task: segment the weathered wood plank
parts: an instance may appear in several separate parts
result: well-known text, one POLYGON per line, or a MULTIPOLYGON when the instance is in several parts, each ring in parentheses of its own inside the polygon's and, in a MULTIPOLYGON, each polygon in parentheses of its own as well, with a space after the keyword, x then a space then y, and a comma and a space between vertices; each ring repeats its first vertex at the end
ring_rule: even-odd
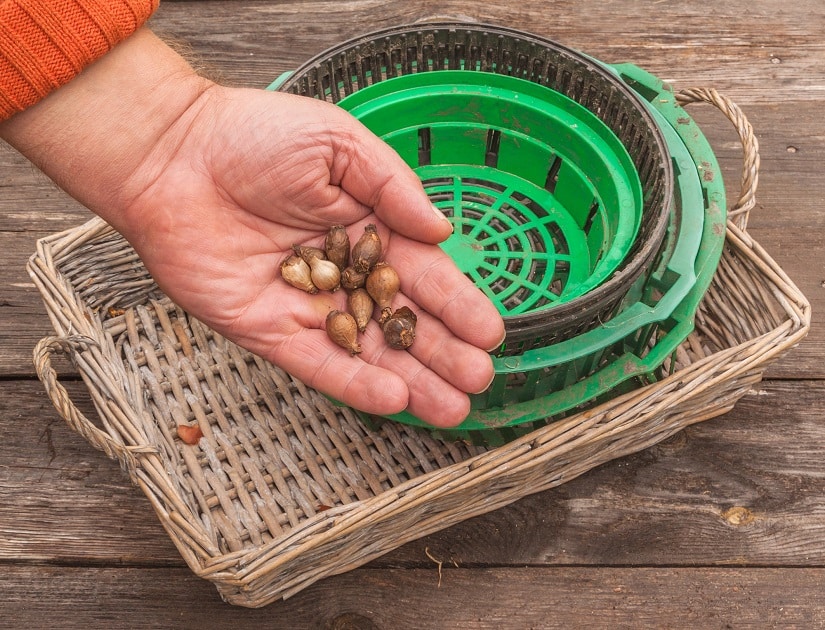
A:
POLYGON ((258 609, 236 608, 223 603, 209 583, 175 569, 122 569, 31 566, 6 566, 0 576, 0 588, 4 594, 3 622, 13 628, 40 627, 46 622, 53 627, 95 630, 115 627, 144 628, 212 628, 367 629, 460 628, 464 629, 618 627, 714 628, 773 627, 814 628, 825 625, 825 601, 820 597, 825 584, 825 569, 683 568, 638 569, 573 567, 564 569, 521 567, 476 570, 443 565, 440 578, 437 565, 417 570, 361 569, 316 584, 289 599, 258 609))
MULTIPOLYGON (((71 562, 186 566, 153 513, 150 504, 114 461, 95 449, 79 435, 71 431, 57 413, 38 381, 0 381, 0 433, 5 437, 0 444, 0 530, 0 559, 54 562, 71 562)), ((94 420, 96 412, 81 381, 69 381, 64 383, 82 413, 94 420)))
POLYGON ((382 3, 369 0, 358 0, 344 4, 333 2, 214 2, 163 4, 153 21, 153 27, 190 42, 196 52, 233 82, 264 86, 283 71, 293 69, 312 55, 349 38, 382 28, 424 20, 478 21, 523 30, 552 39, 611 63, 633 62, 679 85, 711 85, 751 102, 776 103, 784 100, 821 99, 823 68, 818 62, 825 50, 820 34, 825 28, 825 10, 818 0, 807 0, 782 7, 774 0, 739 0, 712 5, 700 1, 645 3, 609 1, 594 3, 569 2, 550 6, 539 0, 526 0, 515 6, 510 3, 472 3, 465 0, 415 1, 402 3, 382 3), (203 26, 199 19, 209 20, 209 28, 203 26))
POLYGON ((825 561, 822 537, 825 526, 825 477, 821 463, 821 446, 825 441, 821 405, 815 398, 824 396, 818 385, 807 383, 802 387, 773 381, 765 384, 741 400, 734 411, 719 419, 691 426, 675 437, 648 450, 598 468, 551 493, 530 496, 504 510, 487 515, 483 521, 462 524, 441 536, 420 541, 419 551, 426 545, 435 555, 461 561, 489 562, 655 566, 670 564, 783 566, 789 563, 810 566, 825 561), (811 399, 802 392, 810 387, 811 399))
MULTIPOLYGON (((411 567, 428 565, 427 548, 435 557, 464 566, 557 565, 699 565, 804 566, 825 564, 825 477, 821 464, 821 444, 825 443, 825 384, 815 381, 773 381, 764 383, 724 418, 692 426, 671 440, 639 454, 609 463, 552 491, 530 496, 506 508, 468 521, 409 544, 374 562, 372 566, 411 567)), ((0 504, 0 562, 37 561, 103 565, 184 566, 176 550, 166 536, 146 500, 117 466, 66 427, 51 407, 38 382, 0 381, 0 504)), ((83 413, 95 417, 81 382, 68 382, 67 387, 83 413)))

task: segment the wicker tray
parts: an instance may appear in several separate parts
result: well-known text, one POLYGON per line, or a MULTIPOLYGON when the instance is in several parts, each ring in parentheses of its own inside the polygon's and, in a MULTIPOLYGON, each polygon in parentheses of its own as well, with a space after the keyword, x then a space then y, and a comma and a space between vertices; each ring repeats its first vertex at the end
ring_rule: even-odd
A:
POLYGON ((42 340, 35 349, 35 366, 49 396, 70 427, 120 463, 144 493, 185 560, 196 574, 214 582, 225 601, 255 608, 295 593, 321 578, 350 570, 409 541, 567 481, 606 461, 647 448, 689 425, 727 412, 761 377, 767 365, 807 335, 811 308, 803 295, 745 229, 757 182, 758 156, 752 130, 736 106, 711 90, 694 90, 680 94, 681 102, 704 100, 716 104, 734 122, 745 149, 741 196, 730 214, 725 253, 697 317, 695 331, 677 351, 671 376, 492 449, 436 439, 411 427, 389 422, 370 432, 351 410, 339 408, 285 373, 218 336, 170 302, 158 290, 129 245, 100 219, 41 240, 28 268, 41 293, 57 335, 42 340), (72 402, 50 363, 54 352, 67 352, 84 379, 100 418, 95 422, 81 414, 72 402), (199 424, 205 437, 194 447, 177 439, 176 424, 199 424))

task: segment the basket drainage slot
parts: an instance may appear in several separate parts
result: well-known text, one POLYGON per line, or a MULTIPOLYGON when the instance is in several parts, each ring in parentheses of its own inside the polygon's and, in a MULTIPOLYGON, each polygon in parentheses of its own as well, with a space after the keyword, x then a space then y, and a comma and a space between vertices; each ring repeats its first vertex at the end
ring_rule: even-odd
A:
POLYGON ((419 166, 431 165, 431 131, 429 127, 423 127, 418 129, 418 160, 419 166))
POLYGON ((595 217, 599 210, 599 202, 596 200, 594 200, 590 207, 589 211, 584 224, 583 229, 584 233, 589 234, 591 228, 595 217))
POLYGON ((501 131, 496 129, 490 129, 487 134, 485 160, 485 165, 489 167, 497 167, 500 145, 501 131))
POLYGON ((559 156, 555 156, 549 168, 544 186, 547 191, 551 193, 554 193, 558 180, 558 176, 563 162, 559 156))

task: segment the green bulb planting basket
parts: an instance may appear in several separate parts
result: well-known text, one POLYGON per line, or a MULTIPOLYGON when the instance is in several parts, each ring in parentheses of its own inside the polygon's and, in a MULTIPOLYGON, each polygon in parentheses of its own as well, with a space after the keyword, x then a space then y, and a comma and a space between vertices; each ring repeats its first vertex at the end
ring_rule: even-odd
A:
MULTIPOLYGON (((436 171, 444 129, 407 132, 413 147, 406 157, 427 175, 429 192, 458 225, 454 256, 488 234, 491 252, 524 248, 521 264, 502 256, 489 263, 472 251, 462 263, 519 324, 496 360, 500 373, 492 389, 478 399, 465 440, 445 439, 412 426, 414 418, 370 428, 352 409, 339 407, 279 369, 227 341, 184 312, 161 293, 128 243, 100 219, 41 240, 28 266, 57 334, 42 340, 34 351, 36 370, 57 410, 72 428, 119 463, 142 492, 192 571, 215 584, 223 598, 236 605, 259 607, 299 591, 321 578, 350 570, 409 541, 559 484, 607 461, 646 448, 692 424, 724 413, 760 379, 765 367, 808 334, 810 305, 782 270, 746 231, 747 214, 754 202, 759 157, 751 127, 735 105, 711 89, 676 93, 634 66, 607 66, 532 35, 480 25, 419 25, 388 30, 339 47, 293 75, 282 88, 341 102, 380 81, 426 72, 456 71, 477 90, 485 85, 462 75, 505 75, 560 93, 532 111, 558 120, 574 118, 588 150, 602 146, 602 178, 596 181, 567 144, 549 136, 528 146, 535 163, 523 173, 488 173, 488 169, 510 168, 516 135, 473 129, 469 136, 485 156, 455 170, 436 171), (724 193, 715 160, 702 134, 680 105, 698 101, 713 103, 735 124, 745 152, 741 193, 723 229, 724 193), (98 419, 84 416, 59 381, 51 360, 55 352, 66 353, 87 385, 98 419), (541 266, 552 279, 538 301, 521 305, 509 297, 541 266), (181 442, 175 428, 180 424, 199 426, 204 435, 195 446, 181 442), (598 291, 591 318, 564 309, 598 291), (500 225, 486 214, 507 205, 512 209, 500 225), (511 440, 500 446, 472 443, 478 432, 486 442, 511 440), (567 265, 565 247, 580 252, 567 265), (558 227, 544 219, 544 213, 559 216, 558 227), (619 288, 615 275, 633 277, 619 288), (518 221, 536 224, 526 234, 518 221)), ((489 86, 535 99, 534 88, 494 79, 489 86)), ((376 89, 375 103, 389 97, 376 89)))
MULTIPOLYGON (((551 42, 490 27, 453 29, 433 26, 383 31, 353 40, 326 52, 269 87, 332 101, 350 112, 394 148, 419 175, 431 199, 454 224, 454 233, 443 246, 457 264, 494 303, 504 318, 507 336, 495 359, 496 378, 486 392, 473 397, 473 411, 457 429, 439 431, 439 435, 490 444, 502 442, 666 373, 669 358, 690 332, 696 308, 711 279, 724 242, 724 190, 714 155, 700 132, 658 79, 634 67, 612 68, 551 42)), ((425 427, 416 417, 403 412, 392 419, 425 427)))

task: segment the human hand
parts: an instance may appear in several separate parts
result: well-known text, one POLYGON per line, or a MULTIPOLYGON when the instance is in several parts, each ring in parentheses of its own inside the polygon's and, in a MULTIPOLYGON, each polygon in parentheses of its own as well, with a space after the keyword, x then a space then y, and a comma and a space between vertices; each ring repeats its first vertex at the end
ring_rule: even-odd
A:
POLYGON ((188 113, 185 123, 171 128, 161 145, 175 147, 169 154, 157 153, 130 181, 140 192, 128 206, 122 229, 160 286, 174 301, 226 337, 269 360, 315 388, 369 413, 390 414, 404 409, 434 425, 453 426, 469 413, 468 392, 482 391, 494 376, 487 351, 502 341, 503 325, 495 307, 455 266, 436 244, 450 235, 451 225, 430 203, 417 178, 393 151, 340 108, 316 100, 285 94, 213 86, 188 113), (345 291, 311 296, 285 284, 277 267, 295 243, 320 246, 330 225, 345 224, 353 244, 369 222, 376 225, 383 244, 383 256, 399 273, 402 287, 394 304, 410 306, 418 316, 417 337, 409 351, 389 350, 375 321, 359 339, 363 349, 356 358, 333 344, 323 330, 328 311, 345 308, 345 291))
POLYGON ((482 391, 493 377, 492 362, 486 351, 501 343, 504 325, 494 306, 455 266, 436 244, 450 235, 450 224, 431 206, 416 176, 393 151, 339 107, 305 97, 218 86, 198 76, 186 62, 147 29, 141 29, 70 82, 29 109, 0 124, 0 135, 32 160, 60 186, 120 231, 133 245, 160 287, 184 309, 229 339, 267 359, 321 391, 371 414, 391 414, 405 409, 434 426, 453 426, 469 413, 468 392, 482 391), (398 271, 402 285, 395 305, 409 305, 417 315, 416 340, 409 352, 388 349, 376 322, 360 338, 363 351, 356 358, 327 339, 323 324, 330 309, 344 307, 344 291, 311 296, 287 285, 279 275, 279 264, 294 243, 320 245, 330 225, 344 223, 354 243, 367 223, 376 224, 384 246, 384 258, 398 271))

